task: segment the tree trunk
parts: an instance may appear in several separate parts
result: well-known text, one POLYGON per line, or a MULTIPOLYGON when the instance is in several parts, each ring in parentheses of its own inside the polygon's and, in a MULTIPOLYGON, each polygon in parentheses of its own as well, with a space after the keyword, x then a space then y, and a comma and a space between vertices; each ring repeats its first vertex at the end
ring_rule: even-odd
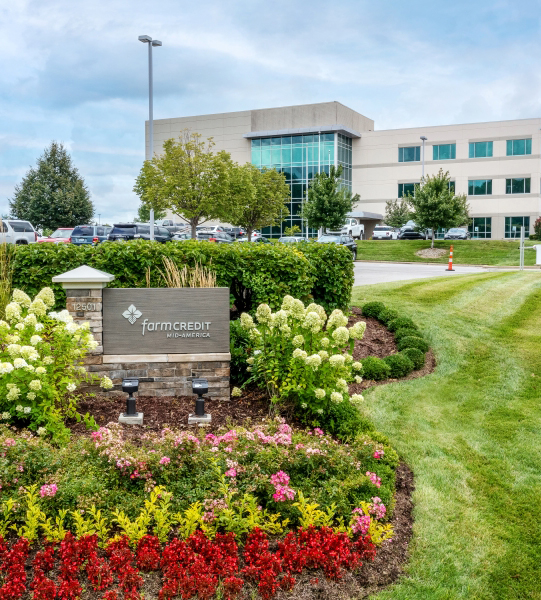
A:
POLYGON ((251 240, 252 233, 253 229, 251 228, 247 228, 246 231, 248 239, 248 242, 252 241, 251 240))
POLYGON ((191 221, 190 219, 191 231, 191 235, 192 239, 196 239, 197 232, 196 228, 197 224, 197 219, 192 219, 191 221))
POLYGON ((432 229, 432 235, 431 248, 435 248, 434 247, 435 231, 433 227, 432 229))

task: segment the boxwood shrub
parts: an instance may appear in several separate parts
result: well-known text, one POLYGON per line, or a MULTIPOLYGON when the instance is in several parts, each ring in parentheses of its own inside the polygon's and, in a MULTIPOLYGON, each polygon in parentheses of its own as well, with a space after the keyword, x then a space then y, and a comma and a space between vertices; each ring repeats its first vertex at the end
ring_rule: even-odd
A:
POLYGON ((404 328, 408 328, 414 330, 418 329, 414 322, 410 318, 406 317, 398 317, 388 323, 388 328, 392 333, 399 329, 404 328))
POLYGON ((419 337, 413 336, 408 336, 403 338, 397 343, 397 347, 399 351, 403 350, 407 348, 417 348, 423 352, 427 352, 429 348, 428 343, 423 339, 419 337))
POLYGON ((370 302, 362 305, 362 312, 363 316, 379 319, 379 316, 382 311, 386 309, 385 305, 381 302, 370 302))
POLYGON ((397 343, 400 340, 405 337, 412 336, 421 337, 422 334, 416 329, 406 328, 402 327, 404 328, 397 329, 394 333, 395 339, 397 343))
POLYGON ((390 377, 391 369, 389 365, 383 360, 377 357, 371 356, 362 359, 363 371, 363 377, 368 380, 373 380, 377 381, 386 379, 390 377))
POLYGON ((146 277, 149 270, 151 287, 165 287, 159 270, 164 270, 163 257, 169 257, 179 266, 200 264, 216 271, 218 285, 230 288, 238 311, 250 311, 261 303, 267 303, 276 311, 285 295, 289 294, 304 301, 315 300, 329 312, 336 308, 346 309, 349 304, 353 282, 353 266, 348 249, 332 244, 304 243, 300 245, 274 244, 218 244, 194 241, 173 242, 161 244, 140 239, 124 243, 112 242, 102 243, 95 247, 90 245, 77 246, 69 244, 33 244, 16 247, 13 262, 13 287, 22 289, 33 298, 44 286, 54 287, 58 310, 65 307, 65 292, 59 284, 52 284, 52 277, 85 264, 116 276, 110 287, 127 288, 146 287, 146 277))
POLYGON ((406 355, 398 353, 386 357, 382 360, 390 367, 390 376, 393 378, 398 378, 403 377, 407 375, 414 370, 414 364, 406 355))
POLYGON ((380 312, 378 319, 382 323, 387 326, 392 321, 398 318, 399 316, 398 312, 392 309, 386 308, 384 310, 380 312))
POLYGON ((421 369, 425 364, 425 353, 417 348, 413 348, 409 347, 400 352, 409 358, 413 362, 415 370, 421 369))

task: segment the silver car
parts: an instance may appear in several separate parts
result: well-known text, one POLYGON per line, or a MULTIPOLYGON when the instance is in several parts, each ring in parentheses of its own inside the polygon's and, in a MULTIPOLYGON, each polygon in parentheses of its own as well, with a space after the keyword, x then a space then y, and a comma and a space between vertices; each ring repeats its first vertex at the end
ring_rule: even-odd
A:
POLYGON ((32 225, 27 221, 21 220, 7 219, 3 221, 0 218, 0 243, 5 243, 21 245, 25 245, 36 242, 38 238, 38 235, 32 225))

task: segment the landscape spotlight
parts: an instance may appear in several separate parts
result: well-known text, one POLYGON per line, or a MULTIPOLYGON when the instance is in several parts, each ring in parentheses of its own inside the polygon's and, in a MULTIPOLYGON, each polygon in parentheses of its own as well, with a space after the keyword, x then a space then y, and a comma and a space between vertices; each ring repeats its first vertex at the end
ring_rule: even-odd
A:
POLYGON ((126 412, 119 415, 119 423, 130 424, 143 424, 143 413, 138 413, 136 410, 136 400, 133 394, 138 391, 139 385, 139 379, 129 378, 131 379, 123 379, 122 384, 122 391, 129 394, 126 403, 126 412))
POLYGON ((212 415, 205 413, 205 403, 203 395, 208 393, 208 380, 203 378, 196 378, 192 380, 192 392, 197 395, 195 410, 195 414, 190 414, 188 420, 188 424, 196 424, 201 425, 210 424, 212 415))

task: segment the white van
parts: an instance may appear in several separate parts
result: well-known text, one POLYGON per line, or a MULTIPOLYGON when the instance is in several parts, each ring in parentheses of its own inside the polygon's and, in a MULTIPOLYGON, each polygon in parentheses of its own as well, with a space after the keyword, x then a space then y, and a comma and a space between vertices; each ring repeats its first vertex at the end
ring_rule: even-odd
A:
POLYGON ((7 243, 11 244, 24 245, 37 242, 38 236, 33 226, 27 221, 11 219, 1 220, 0 218, 0 243, 7 243))

